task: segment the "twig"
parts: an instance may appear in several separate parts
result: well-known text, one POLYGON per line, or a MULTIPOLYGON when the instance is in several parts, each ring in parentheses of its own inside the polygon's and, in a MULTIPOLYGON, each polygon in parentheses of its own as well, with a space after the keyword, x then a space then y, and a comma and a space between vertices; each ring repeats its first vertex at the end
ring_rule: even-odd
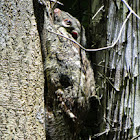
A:
POLYGON ((86 51, 88 49, 85 48, 77 42, 74 40, 63 35, 55 32, 53 31, 47 30, 50 32, 57 35, 65 38, 71 41, 76 44, 82 49, 86 51))
POLYGON ((102 10, 104 6, 101 6, 94 16, 93 15, 92 20, 96 17, 98 13, 102 10))
POLYGON ((46 4, 44 0, 38 0, 38 2, 42 5, 46 6, 46 4))
POLYGON ((127 17, 123 23, 123 24, 121 28, 118 36, 115 42, 110 46, 106 47, 106 49, 109 48, 113 48, 115 46, 119 39, 122 33, 123 29, 125 25, 132 13, 131 10, 127 17))
POLYGON ((118 36, 115 42, 110 46, 105 47, 96 49, 88 49, 84 48, 84 47, 74 40, 67 37, 61 34, 59 34, 55 32, 48 30, 50 32, 65 38, 71 41, 76 44, 82 49, 89 52, 94 52, 104 50, 109 49, 114 47, 118 41, 120 37, 124 27, 129 18, 132 13, 131 10, 129 14, 123 23, 123 24, 121 28, 118 36))
MULTIPOLYGON (((64 5, 64 4, 56 0, 48 0, 55 3, 56 3, 60 5, 64 5)), ((43 0, 38 0, 39 3, 45 6, 46 6, 46 2, 43 0)))
POLYGON ((56 3, 60 5, 64 5, 64 4, 56 0, 49 0, 52 2, 56 3))
POLYGON ((103 74, 102 75, 99 71, 98 73, 99 75, 106 79, 113 88, 117 91, 118 91, 114 86, 112 82, 103 74))
POLYGON ((134 11, 128 4, 125 0, 122 0, 123 2, 132 13, 140 20, 140 18, 134 11))
POLYGON ((138 135, 137 135, 130 140, 138 139, 136 138, 140 137, 140 134, 138 135))
POLYGON ((111 129, 106 129, 106 130, 100 133, 98 133, 93 136, 92 137, 92 138, 96 138, 101 136, 109 132, 110 130, 111 129))

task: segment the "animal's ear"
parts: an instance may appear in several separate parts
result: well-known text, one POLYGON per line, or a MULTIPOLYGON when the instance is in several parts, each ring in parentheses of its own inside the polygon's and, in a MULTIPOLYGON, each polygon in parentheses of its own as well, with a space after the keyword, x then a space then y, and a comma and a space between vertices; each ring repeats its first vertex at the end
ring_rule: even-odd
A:
POLYGON ((61 15, 62 11, 58 8, 55 8, 54 11, 54 22, 57 22, 55 23, 60 22, 62 21, 62 16, 61 15))
POLYGON ((58 8, 55 8, 54 10, 54 14, 57 14, 61 12, 62 11, 58 8))

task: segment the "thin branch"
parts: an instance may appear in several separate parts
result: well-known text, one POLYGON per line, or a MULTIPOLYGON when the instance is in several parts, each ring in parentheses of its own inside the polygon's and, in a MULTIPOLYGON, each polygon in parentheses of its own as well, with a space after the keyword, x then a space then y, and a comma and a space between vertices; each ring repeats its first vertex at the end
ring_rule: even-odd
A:
POLYGON ((49 0, 52 2, 56 3, 60 5, 64 5, 64 4, 56 0, 49 0))
POLYGON ((42 5, 46 6, 46 4, 44 0, 38 0, 38 2, 42 5))
POLYGON ((92 138, 96 138, 101 136, 107 133, 109 133, 110 129, 106 129, 106 130, 100 133, 98 133, 93 136, 92 137, 92 138))
POLYGON ((134 11, 128 4, 125 0, 122 0, 123 2, 132 13, 140 20, 140 18, 134 11))
POLYGON ((131 139, 132 140, 137 139, 139 136, 140 138, 140 134, 136 136, 131 139))
POLYGON ((101 6, 94 16, 93 15, 92 20, 96 17, 98 13, 102 10, 104 6, 101 6))
MULTIPOLYGON (((56 3, 60 5, 64 5, 64 4, 56 0, 50 0, 48 1, 56 3)), ((39 3, 45 6, 46 6, 46 2, 43 0, 38 0, 39 3)))
POLYGON ((124 27, 129 18, 132 13, 131 10, 127 17, 123 23, 122 27, 121 28, 118 36, 115 42, 110 46, 105 47, 96 49, 87 49, 85 48, 76 41, 61 34, 57 33, 53 31, 47 30, 50 32, 65 38, 71 41, 76 44, 82 49, 89 52, 94 52, 104 50, 109 49, 114 47, 118 41, 120 37, 124 27))
POLYGON ((131 10, 127 17, 123 23, 123 24, 121 28, 118 36, 115 42, 110 46, 106 47, 107 48, 113 48, 115 46, 119 39, 121 35, 125 25, 132 13, 131 10))
POLYGON ((105 75, 100 73, 99 71, 98 73, 99 75, 107 80, 112 87, 117 91, 119 91, 114 87, 113 83, 109 80, 110 79, 105 76, 105 75))
POLYGON ((50 32, 57 35, 65 38, 71 41, 76 44, 82 49, 86 51, 88 49, 85 48, 77 42, 74 40, 63 35, 55 32, 53 31, 47 30, 50 32))

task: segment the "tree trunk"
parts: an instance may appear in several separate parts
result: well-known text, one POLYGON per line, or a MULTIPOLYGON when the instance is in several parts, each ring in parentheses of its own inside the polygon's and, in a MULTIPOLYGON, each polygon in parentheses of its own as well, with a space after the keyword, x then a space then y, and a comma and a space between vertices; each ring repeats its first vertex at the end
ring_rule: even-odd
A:
MULTIPOLYGON (((140 35, 140 26, 138 18, 132 14, 129 19, 125 25, 121 35, 116 45, 111 49, 103 51, 96 52, 96 82, 99 89, 97 93, 99 95, 103 94, 103 99, 102 104, 104 109, 103 114, 104 124, 104 128, 101 124, 102 130, 96 135, 99 139, 116 140, 121 139, 121 140, 133 138, 131 137, 135 136, 139 136, 140 132, 139 129, 140 125, 139 120, 140 113, 139 108, 139 103, 140 99, 139 97, 140 89, 139 91, 140 83, 140 78, 139 71, 140 65, 139 61, 140 35)), ((106 44, 110 45, 117 40, 117 38, 120 32, 124 21, 129 14, 130 11, 122 1, 106 1, 100 2, 95 0, 92 4, 92 10, 94 14, 103 4, 105 7, 106 12, 102 14, 102 18, 98 18, 102 12, 101 10, 97 16, 98 20, 94 22, 94 20, 92 25, 94 37, 93 39, 96 48, 100 48, 106 44), (100 29, 104 28, 103 33, 100 29)), ((140 10, 139 12, 140 0, 135 0, 137 1, 132 1, 128 3, 135 12, 140 16, 140 10)))
POLYGON ((33 139, 45 139, 44 110, 44 78, 41 52, 40 45, 40 41, 38 33, 34 13, 32 0, 16 1, 13 0, 9 1, 1 0, 0 5, 0 66, 0 140, 9 140, 16 139, 14 140, 33 139))

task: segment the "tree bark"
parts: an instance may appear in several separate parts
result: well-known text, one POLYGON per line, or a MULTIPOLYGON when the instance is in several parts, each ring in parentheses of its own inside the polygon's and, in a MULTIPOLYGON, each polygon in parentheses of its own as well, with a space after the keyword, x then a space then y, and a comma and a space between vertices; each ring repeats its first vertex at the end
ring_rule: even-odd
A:
POLYGON ((1 0, 0 5, 0 140, 9 140, 16 139, 14 140, 31 139, 45 139, 44 110, 44 77, 41 52, 40 45, 40 41, 38 33, 34 13, 32 0, 16 1, 13 0, 9 1, 1 0))
MULTIPOLYGON (((119 39, 116 45, 111 49, 104 51, 96 52, 96 73, 95 71, 96 78, 96 82, 100 88, 99 89, 97 95, 103 94, 103 98, 102 105, 104 105, 103 117, 104 121, 104 127, 101 125, 102 130, 96 135, 99 139, 101 138, 109 140, 114 139, 114 140, 123 139, 130 139, 134 136, 139 135, 139 117, 140 113, 139 108, 139 100, 140 102, 139 94, 140 90, 139 89, 140 85, 139 66, 140 65, 139 60, 139 52, 140 44, 138 43, 140 40, 139 36, 140 32, 139 31, 140 27, 138 18, 132 14, 127 22, 119 39)), ((127 17, 130 11, 122 1, 105 1, 101 3, 95 0, 92 5, 93 6, 92 10, 95 14, 96 9, 95 8, 95 3, 98 3, 98 10, 103 4, 106 11, 102 14, 102 18, 98 18, 98 22, 94 21, 92 26, 94 35, 98 38, 92 38, 96 45, 94 46, 100 48, 106 44, 110 45, 116 41, 124 21, 127 17), (100 32, 101 28, 105 28, 106 32, 100 32)), ((128 3, 135 12, 140 16, 139 12, 140 0, 135 0, 137 1, 132 1, 128 3)), ((101 10, 98 16, 103 12, 101 10)))

